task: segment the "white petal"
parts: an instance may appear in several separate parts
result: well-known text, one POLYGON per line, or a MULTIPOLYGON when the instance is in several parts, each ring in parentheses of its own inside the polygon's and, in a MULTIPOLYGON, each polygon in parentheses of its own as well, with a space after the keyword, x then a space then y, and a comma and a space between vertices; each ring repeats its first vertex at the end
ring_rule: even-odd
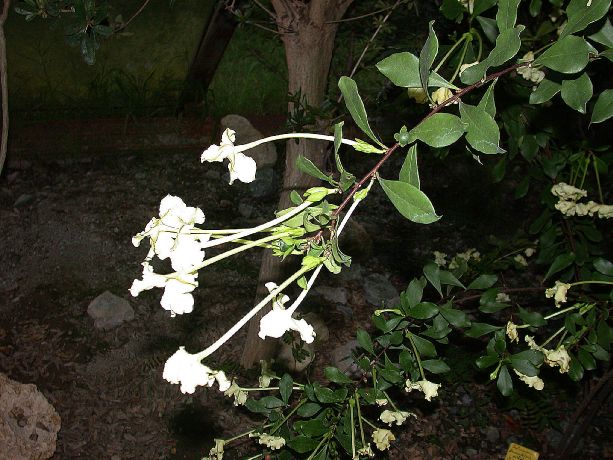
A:
POLYGON ((245 183, 249 183, 255 180, 257 166, 253 159, 239 152, 231 156, 228 156, 230 162, 228 166, 230 174, 230 185, 237 179, 245 183))
POLYGON ((212 145, 204 151, 201 156, 201 162, 220 162, 224 160, 228 151, 223 149, 217 145, 212 145))

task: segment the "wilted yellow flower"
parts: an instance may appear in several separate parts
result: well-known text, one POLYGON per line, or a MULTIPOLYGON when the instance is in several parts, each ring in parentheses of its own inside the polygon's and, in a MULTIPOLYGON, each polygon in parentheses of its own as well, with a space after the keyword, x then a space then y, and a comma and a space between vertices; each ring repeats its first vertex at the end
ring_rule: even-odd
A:
POLYGON ((430 382, 426 380, 422 380, 417 382, 412 382, 410 379, 405 381, 405 391, 410 392, 415 389, 423 392, 427 401, 431 401, 432 398, 438 396, 438 389, 441 385, 430 382))
POLYGON ((519 376, 519 378, 529 386, 537 390, 543 390, 544 386, 544 381, 537 376, 535 376, 531 377, 523 374, 515 369, 514 368, 514 372, 519 376))
POLYGON ((563 200, 572 201, 576 201, 583 197, 587 197, 587 191, 567 184, 563 182, 560 182, 551 187, 551 192, 553 195, 558 197, 563 200))
POLYGON ((404 411, 396 411, 384 410, 380 416, 380 420, 385 423, 391 426, 394 422, 397 425, 402 425, 406 419, 410 416, 416 417, 416 415, 412 413, 404 411))
POLYGON ((374 453, 371 448, 370 443, 369 443, 364 447, 362 448, 357 451, 358 455, 372 457, 374 456, 374 453))
POLYGON ((215 439, 215 446, 210 450, 209 455, 209 456, 204 458, 203 460, 223 460, 223 459, 225 440, 221 439, 215 439))
POLYGON ((264 433, 259 435, 258 439, 258 443, 266 446, 274 450, 277 450, 281 448, 285 445, 285 439, 282 437, 277 437, 264 433))
POLYGON ((520 254, 518 254, 514 256, 513 260, 522 266, 526 266, 528 265, 526 259, 520 254))
POLYGON ((571 359, 568 353, 563 345, 555 350, 542 350, 545 355, 545 363, 552 367, 559 366, 560 370, 559 369, 560 373, 566 373, 569 371, 569 367, 571 359))
POLYGON ((378 406, 383 406, 387 405, 388 401, 385 397, 384 399, 376 399, 375 402, 378 406))
POLYGON ((546 290, 545 293, 546 298, 551 298, 553 297, 555 301, 556 307, 559 307, 561 303, 565 303, 567 301, 566 294, 567 296, 567 291, 571 288, 570 284, 559 282, 561 281, 556 281, 554 287, 546 290))
POLYGON ((437 105, 442 103, 453 96, 453 94, 450 89, 446 88, 438 88, 437 90, 432 93, 431 98, 432 96, 432 101, 437 105))
POLYGON ((248 393, 238 386, 234 380, 231 385, 224 393, 224 395, 229 397, 232 396, 234 397, 234 406, 244 405, 247 399, 248 393))
POLYGON ((392 432, 386 429, 376 429, 372 434, 373 440, 379 450, 386 450, 390 447, 390 442, 396 439, 392 432))
POLYGON ((435 258, 434 263, 440 267, 445 267, 447 263, 446 260, 447 254, 437 251, 433 251, 433 254, 435 258))
POLYGON ((513 342, 519 343, 519 338, 517 329, 517 325, 515 324, 511 321, 510 320, 507 324, 506 329, 506 333, 510 340, 513 342))
POLYGON ((530 257, 532 257, 535 253, 536 252, 534 248, 528 247, 530 248, 526 248, 524 251, 525 256, 529 258, 530 257))

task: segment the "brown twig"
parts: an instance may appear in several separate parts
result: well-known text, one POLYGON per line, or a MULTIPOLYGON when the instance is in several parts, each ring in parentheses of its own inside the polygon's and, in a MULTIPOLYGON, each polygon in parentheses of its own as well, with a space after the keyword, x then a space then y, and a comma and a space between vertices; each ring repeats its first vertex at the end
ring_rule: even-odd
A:
MULTIPOLYGON (((418 126, 426 120, 447 106, 457 101, 465 95, 491 81, 522 67, 529 65, 529 63, 519 63, 492 74, 475 83, 464 88, 431 110, 416 126, 418 126)), ((396 143, 386 151, 382 158, 357 184, 353 186, 351 190, 340 205, 331 215, 336 218, 347 205, 355 193, 371 178, 375 175, 383 164, 388 160, 391 155, 401 144, 396 143)))
POLYGON ((119 31, 124 30, 136 17, 140 15, 150 1, 151 0, 145 0, 138 10, 116 31, 119 31))
POLYGON ((349 18, 336 20, 332 21, 326 21, 326 24, 332 24, 336 23, 349 22, 359 20, 381 13, 389 10, 393 10, 401 3, 405 3, 407 0, 398 0, 394 5, 379 9, 379 10, 361 15, 349 18))

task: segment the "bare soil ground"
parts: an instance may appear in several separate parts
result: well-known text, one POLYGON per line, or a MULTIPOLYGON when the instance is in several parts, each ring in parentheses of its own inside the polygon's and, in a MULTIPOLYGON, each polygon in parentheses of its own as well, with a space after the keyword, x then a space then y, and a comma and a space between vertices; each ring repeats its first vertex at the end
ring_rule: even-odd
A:
MULTIPOLYGON (((253 303, 260 253, 250 252, 236 260, 214 265, 201 273, 194 314, 171 319, 159 305, 160 291, 151 291, 133 299, 127 291, 136 276, 147 248, 134 248, 129 241, 156 214, 160 199, 169 193, 180 196, 190 205, 204 209, 207 226, 216 228, 252 225, 273 216, 276 196, 254 199, 244 185, 230 187, 221 178, 223 167, 217 164, 206 168, 200 164, 197 152, 110 155, 105 157, 34 162, 6 171, 0 182, 0 371, 23 383, 35 383, 63 418, 54 460, 82 458, 118 459, 197 459, 209 452, 213 438, 233 435, 250 426, 252 416, 212 390, 200 390, 190 397, 160 378, 165 360, 180 344, 199 351, 221 335, 253 303), (89 303, 106 289, 129 300, 136 313, 135 319, 111 331, 97 331, 86 311, 89 303), (237 212, 241 202, 254 207, 248 220, 237 212)), ((548 406, 529 407, 535 420, 530 421, 520 408, 506 406, 495 397, 495 389, 473 375, 472 361, 452 351, 446 357, 461 364, 445 381, 439 402, 429 405, 414 395, 399 395, 401 404, 421 417, 407 428, 384 459, 502 459, 509 442, 518 442, 541 452, 544 458, 555 458, 552 453, 562 436, 554 425, 569 419, 586 389, 568 384, 547 399, 548 406)), ((484 251, 485 234, 514 230, 526 218, 508 195, 459 166, 450 172, 433 163, 422 168, 424 186, 445 218, 427 229, 401 220, 377 190, 356 217, 371 237, 348 250, 366 273, 385 273, 401 291, 434 249, 451 253, 474 246, 484 251)), ((331 338, 317 354, 318 362, 327 362, 331 350, 349 340, 359 324, 364 328, 375 306, 367 304, 360 279, 322 279, 322 285, 347 287, 351 314, 325 305, 308 304, 328 323, 331 338)), ((582 441, 576 458, 613 458, 611 411, 605 406, 582 441)), ((244 341, 244 330, 227 344, 212 363, 245 381, 256 378, 258 371, 241 371, 238 364, 244 341)), ((242 458, 248 446, 227 453, 228 458, 242 458)), ((360 160, 356 170, 366 170, 370 159, 360 160)))

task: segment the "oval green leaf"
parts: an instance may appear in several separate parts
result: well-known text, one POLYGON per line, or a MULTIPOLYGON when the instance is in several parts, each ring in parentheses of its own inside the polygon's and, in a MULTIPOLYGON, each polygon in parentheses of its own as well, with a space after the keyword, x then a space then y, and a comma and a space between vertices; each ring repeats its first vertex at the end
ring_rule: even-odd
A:
POLYGON ((439 220, 441 216, 437 215, 432 204, 427 196, 417 188, 405 182, 386 180, 379 178, 379 182, 389 199, 399 212, 406 218, 417 223, 428 224, 439 220))
POLYGON ((465 125, 458 116, 446 113, 437 113, 426 119, 412 129, 409 133, 410 139, 410 143, 418 139, 430 146, 438 148, 450 145, 457 141, 465 133, 465 125))

